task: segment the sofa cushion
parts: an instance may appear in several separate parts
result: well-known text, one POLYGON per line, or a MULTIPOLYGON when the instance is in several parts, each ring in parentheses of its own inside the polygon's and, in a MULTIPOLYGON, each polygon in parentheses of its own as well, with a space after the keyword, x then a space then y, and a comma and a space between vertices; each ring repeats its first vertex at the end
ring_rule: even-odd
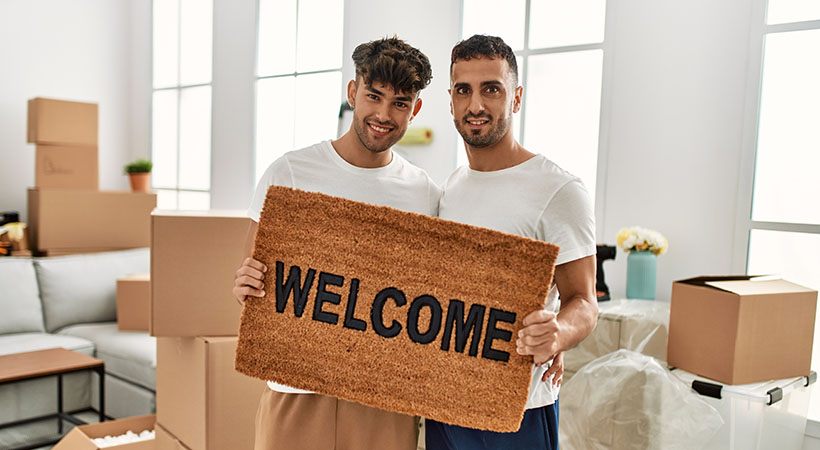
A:
POLYGON ((155 390, 156 354, 156 338, 149 336, 147 332, 135 331, 120 331, 115 323, 94 323, 69 326, 60 331, 59 335, 80 337, 93 342, 96 348, 96 357, 105 362, 106 372, 151 390, 155 390))
POLYGON ((116 278, 135 273, 145 273, 150 271, 150 249, 131 250, 59 257, 39 258, 34 261, 42 300, 45 326, 46 330, 51 332, 72 324, 102 322, 116 320, 116 278))
POLYGON ((40 332, 45 331, 43 320, 42 307, 40 300, 35 270, 31 258, 2 258, 0 262, 0 312, 0 334, 31 332, 40 332))
POLYGON ((93 356, 94 350, 94 343, 87 339, 81 337, 56 335, 44 333, 18 333, 12 334, 0 335, 0 355, 10 354, 33 351, 59 347, 85 354, 93 356))

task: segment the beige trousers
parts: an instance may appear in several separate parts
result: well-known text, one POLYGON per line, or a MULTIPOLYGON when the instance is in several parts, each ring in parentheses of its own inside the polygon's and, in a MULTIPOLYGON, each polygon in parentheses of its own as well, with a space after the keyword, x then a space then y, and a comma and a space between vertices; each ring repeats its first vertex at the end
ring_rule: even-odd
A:
POLYGON ((288 394, 266 389, 261 398, 256 417, 255 450, 415 450, 417 445, 418 418, 386 411, 318 394, 288 394))

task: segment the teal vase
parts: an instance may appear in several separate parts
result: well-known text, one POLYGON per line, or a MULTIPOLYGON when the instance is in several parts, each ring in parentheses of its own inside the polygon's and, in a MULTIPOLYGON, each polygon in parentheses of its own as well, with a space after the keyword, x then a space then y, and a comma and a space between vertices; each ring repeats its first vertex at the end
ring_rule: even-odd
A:
POLYGON ((657 255, 649 251, 633 251, 628 254, 627 263, 627 279, 626 296, 630 299, 655 299, 657 272, 657 255))

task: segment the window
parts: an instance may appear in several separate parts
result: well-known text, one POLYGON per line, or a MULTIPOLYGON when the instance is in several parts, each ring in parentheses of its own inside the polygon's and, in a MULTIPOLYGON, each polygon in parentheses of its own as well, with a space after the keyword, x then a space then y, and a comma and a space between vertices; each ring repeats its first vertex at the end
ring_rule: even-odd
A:
MULTIPOLYGON (((750 74, 754 91, 752 103, 757 123, 749 127, 754 135, 749 146, 753 162, 753 174, 747 173, 751 201, 742 215, 739 235, 745 240, 746 268, 748 274, 779 274, 794 282, 820 291, 820 262, 820 208, 816 207, 820 186, 820 133, 817 126, 820 121, 820 30, 820 3, 791 0, 760 0, 757 17, 759 24, 751 36, 753 48, 760 53, 762 70, 750 74)), ((820 333, 815 333, 812 368, 820 367, 820 333)), ((814 395, 809 414, 809 418, 820 419, 820 396, 814 395)))
POLYGON ((152 184, 158 194, 158 207, 162 209, 210 209, 211 149, 211 108, 213 4, 211 0, 158 0, 153 2, 153 78, 151 158, 154 164, 152 184))
POLYGON ((258 37, 257 54, 255 171, 257 181, 270 164, 284 153, 336 136, 342 90, 342 40, 336 37, 343 35, 344 0, 259 0, 258 37))
MULTIPOLYGON (((570 2, 555 0, 516 0, 500 3, 493 0, 463 0, 462 38, 478 34, 498 35, 513 49, 518 58, 520 84, 524 86, 523 108, 514 118, 514 128, 517 140, 533 153, 543 153, 563 168, 580 177, 592 196, 595 192, 597 171, 606 0, 582 0, 570 2)), ((457 165, 467 164, 463 143, 459 142, 457 165)))

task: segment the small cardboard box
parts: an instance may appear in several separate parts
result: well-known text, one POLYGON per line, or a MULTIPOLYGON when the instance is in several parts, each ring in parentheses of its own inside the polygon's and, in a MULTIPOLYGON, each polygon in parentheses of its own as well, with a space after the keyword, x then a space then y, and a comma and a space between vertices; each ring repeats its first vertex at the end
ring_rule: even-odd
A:
POLYGON ((156 423, 155 428, 156 450, 192 450, 174 436, 159 423, 156 423))
POLYGON ((35 98, 28 101, 28 119, 27 142, 40 144, 98 146, 98 105, 94 103, 89 103, 59 100, 46 98, 35 98))
POLYGON ((731 385, 744 384, 809 375, 810 369, 817 297, 818 292, 781 279, 747 276, 706 276, 673 282, 668 343, 668 362, 671 366, 731 385))
MULTIPOLYGON (((145 430, 153 430, 157 418, 152 414, 80 426, 76 426, 53 447, 54 450, 97 450, 101 448, 94 443, 92 439, 105 437, 107 435, 116 436, 126 434, 129 430, 137 434, 145 430)), ((153 439, 106 447, 104 449, 129 450, 155 450, 155 441, 153 439)))
POLYGON ((150 215, 156 204, 157 194, 149 193, 136 193, 124 191, 91 191, 87 190, 31 188, 28 191, 28 204, 29 230, 33 249, 43 251, 124 249, 150 246, 151 236, 150 215))
POLYGON ((83 146, 45 145, 37 144, 35 152, 35 186, 41 188, 69 188, 95 190, 99 190, 98 159, 98 152, 97 147, 83 146))
POLYGON ((264 381, 248 377, 235 371, 234 360, 237 337, 197 337, 157 338, 157 366, 156 381, 157 403, 157 420, 168 431, 187 446, 196 450, 253 450, 254 443, 255 416, 261 395, 267 387, 264 381))
POLYGON ((152 215, 151 272, 151 313, 150 332, 152 336, 237 336, 242 309, 232 294, 235 273, 245 257, 245 239, 251 220, 242 212, 214 211, 195 212, 173 211, 155 211, 152 215))
POLYGON ((117 317, 118 329, 122 330, 143 331, 148 331, 149 325, 150 291, 150 274, 136 274, 117 279, 117 317))

